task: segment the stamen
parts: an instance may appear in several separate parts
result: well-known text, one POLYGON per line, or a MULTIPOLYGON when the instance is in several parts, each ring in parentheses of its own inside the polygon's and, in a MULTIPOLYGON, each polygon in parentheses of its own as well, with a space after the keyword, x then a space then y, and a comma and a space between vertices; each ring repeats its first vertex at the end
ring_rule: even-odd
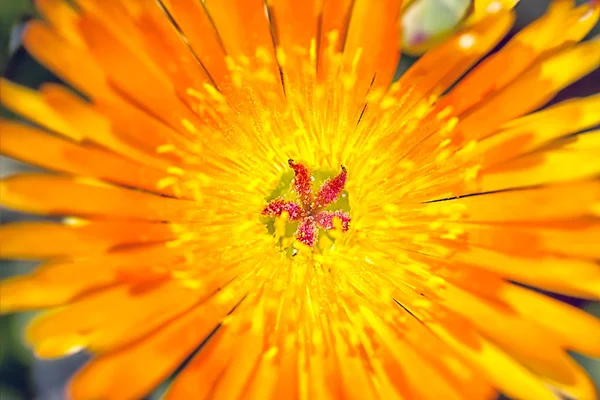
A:
POLYGON ((321 187, 317 196, 316 205, 315 203, 317 209, 322 209, 335 202, 339 197, 341 195, 345 185, 347 176, 347 172, 343 164, 341 167, 342 171, 339 175, 332 179, 326 180, 321 187))

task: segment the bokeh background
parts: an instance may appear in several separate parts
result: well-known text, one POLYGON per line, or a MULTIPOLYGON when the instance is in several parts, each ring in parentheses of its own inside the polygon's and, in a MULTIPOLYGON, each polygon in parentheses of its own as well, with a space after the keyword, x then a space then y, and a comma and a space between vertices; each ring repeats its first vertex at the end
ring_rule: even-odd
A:
MULTIPOLYGON (((81 353, 59 360, 40 360, 22 343, 21 334, 24 326, 34 313, 24 313, 0 316, 0 400, 63 400, 63 388, 69 376, 89 358, 88 354, 81 353)), ((21 46, 21 35, 28 20, 37 16, 32 0, 0 0, 0 70, 6 78, 35 89, 45 82, 60 82, 60 80, 33 59, 21 46)), ((420 9, 409 23, 410 28, 406 36, 417 35, 430 35, 440 31, 452 29, 468 6, 469 0, 417 0, 420 9)), ((549 4, 549 0, 521 0, 516 8, 517 21, 509 37, 543 13, 549 4)), ((554 102, 570 97, 587 95, 600 92, 600 71, 597 71, 560 93, 554 102)), ((30 271, 36 266, 34 262, 0 260, 0 279, 30 271)), ((0 176, 9 175, 19 171, 36 169, 0 155, 0 176)), ((596 384, 600 388, 600 360, 574 355, 595 380, 596 384)), ((600 304, 562 297, 561 299, 600 317, 600 304)), ((6 223, 31 217, 0 208, 0 222, 6 223)), ((416 60, 417 56, 403 55, 397 72, 398 76, 416 60)), ((162 385, 147 400, 159 399, 167 385, 162 385)), ((0 117, 17 119, 15 115, 0 107, 0 117)), ((596 27, 589 36, 600 35, 600 25, 596 27)))

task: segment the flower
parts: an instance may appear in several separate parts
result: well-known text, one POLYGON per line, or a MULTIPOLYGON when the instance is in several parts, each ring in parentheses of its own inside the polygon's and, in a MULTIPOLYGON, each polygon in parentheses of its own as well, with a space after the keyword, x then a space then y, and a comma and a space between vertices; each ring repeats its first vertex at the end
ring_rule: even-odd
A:
POLYGON ((587 400, 596 396, 592 382, 566 351, 600 356, 600 322, 590 315, 531 288, 589 299, 600 298, 598 201, 600 197, 598 131, 573 135, 599 125, 599 95, 565 101, 540 110, 558 91, 599 67, 600 41, 579 42, 596 23, 600 11, 596 2, 574 8, 572 1, 555 0, 545 15, 488 56, 512 27, 514 12, 498 6, 423 56, 395 83, 399 0, 266 1, 248 0, 75 1, 76 7, 60 0, 37 0, 43 20, 30 22, 23 39, 28 51, 71 86, 48 84, 36 91, 2 80, 2 103, 32 123, 1 121, 3 154, 56 172, 26 173, 1 181, 1 204, 21 211, 62 218, 4 225, 0 231, 1 257, 46 260, 34 273, 2 282, 1 312, 44 309, 26 330, 25 337, 39 357, 59 357, 85 349, 95 356, 70 382, 67 395, 75 399, 140 399, 181 367, 167 393, 167 399, 233 398, 484 399, 500 391, 517 399, 554 399, 557 392, 587 400), (316 197, 311 188, 324 181, 316 197))

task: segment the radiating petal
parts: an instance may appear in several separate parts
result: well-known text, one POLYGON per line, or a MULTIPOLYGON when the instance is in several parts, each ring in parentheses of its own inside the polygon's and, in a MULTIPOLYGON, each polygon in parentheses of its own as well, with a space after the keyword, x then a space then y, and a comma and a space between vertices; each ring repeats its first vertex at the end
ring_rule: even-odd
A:
POLYGON ((2 244, 0 251, 0 258, 15 258, 38 259, 59 256, 89 255, 101 253, 117 246, 139 244, 172 240, 176 237, 174 230, 169 224, 126 221, 92 221, 78 220, 70 224, 66 224, 43 222, 26 222, 7 224, 0 227, 0 237, 2 244))
POLYGON ((203 342, 219 324, 226 315, 235 305, 236 299, 225 299, 221 302, 207 303, 194 309, 190 312, 173 321, 154 333, 119 351, 112 352, 99 357, 90 362, 74 377, 69 386, 69 393, 73 399, 104 398, 120 397, 127 398, 138 398, 142 397, 158 385, 203 342), (146 365, 143 375, 139 373, 139 365, 146 365))
POLYGON ((393 78, 399 58, 399 52, 397 51, 398 17, 400 10, 400 0, 383 0, 376 2, 365 0, 357 0, 353 2, 344 49, 343 63, 341 71, 343 80, 350 80, 351 86, 358 96, 366 95, 368 91, 377 88, 387 88, 393 78))
POLYGON ((163 244, 132 248, 88 258, 58 261, 52 261, 39 267, 32 274, 14 277, 0 284, 0 288, 6 297, 0 305, 1 313, 36 309, 56 306, 68 303, 87 293, 130 280, 151 281, 161 275, 160 268, 172 264, 180 262, 184 259, 178 252, 168 248, 163 244))
POLYGON ((228 74, 225 61, 225 53, 217 33, 207 13, 203 3, 193 0, 168 0, 163 2, 174 18, 194 52, 197 55, 210 76, 218 85, 224 82, 228 74))
POLYGON ((84 183, 82 179, 44 175, 31 174, 15 176, 0 181, 1 204, 35 213, 55 215, 77 215, 100 216, 107 215, 130 219, 157 220, 193 220, 194 216, 199 217, 200 213, 195 202, 156 196, 151 194, 104 185, 100 185, 95 182, 84 183))
POLYGON ((40 21, 32 21, 27 26, 22 39, 25 47, 37 60, 63 79, 77 88, 91 98, 101 98, 114 96, 108 85, 105 72, 99 64, 95 62, 87 48, 79 48, 70 44, 64 40, 40 21))
POLYGON ((539 61, 497 93, 480 102, 475 109, 459 122, 456 128, 455 135, 462 136, 468 139, 478 139, 486 137, 498 126, 534 110, 543 105, 553 98, 558 91, 600 67, 600 40, 593 40, 567 48, 539 61))
POLYGON ((487 58, 461 81, 439 104, 440 109, 447 106, 451 107, 453 115, 461 115, 474 106, 497 93, 521 75, 537 60, 541 59, 570 40, 579 41, 594 25, 597 18, 598 6, 588 4, 572 11, 572 2, 568 0, 559 0, 552 3, 546 15, 524 28, 518 33, 498 52, 487 58), (574 30, 579 28, 577 37, 570 37, 560 27, 564 26, 574 30), (594 9, 593 13, 587 13, 590 8, 594 9))
POLYGON ((84 177, 92 177, 132 187, 174 196, 175 192, 170 188, 161 188, 158 183, 169 174, 133 162, 95 146, 74 143, 54 137, 49 134, 24 125, 0 120, 0 128, 2 132, 2 154, 27 162, 31 164, 84 177))

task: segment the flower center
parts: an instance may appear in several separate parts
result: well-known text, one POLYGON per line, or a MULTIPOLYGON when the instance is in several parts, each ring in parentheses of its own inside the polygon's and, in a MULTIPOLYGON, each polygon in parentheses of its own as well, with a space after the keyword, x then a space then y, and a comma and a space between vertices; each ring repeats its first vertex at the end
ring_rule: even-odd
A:
POLYGON ((347 195, 344 190, 347 178, 347 170, 342 166, 339 174, 331 178, 324 179, 318 191, 313 190, 313 183, 319 179, 323 180, 324 173, 319 171, 312 172, 303 164, 297 163, 290 159, 288 163, 293 171, 292 185, 286 184, 284 175, 278 191, 262 211, 263 216, 276 218, 272 225, 268 224, 269 229, 278 239, 283 248, 290 249, 295 254, 294 242, 312 249, 319 244, 319 233, 323 231, 331 243, 335 242, 335 233, 346 232, 350 225, 350 215, 346 212, 348 208, 347 195), (287 194, 283 191, 285 187, 291 187, 287 194), (346 201, 337 203, 339 199, 343 199, 346 201))

